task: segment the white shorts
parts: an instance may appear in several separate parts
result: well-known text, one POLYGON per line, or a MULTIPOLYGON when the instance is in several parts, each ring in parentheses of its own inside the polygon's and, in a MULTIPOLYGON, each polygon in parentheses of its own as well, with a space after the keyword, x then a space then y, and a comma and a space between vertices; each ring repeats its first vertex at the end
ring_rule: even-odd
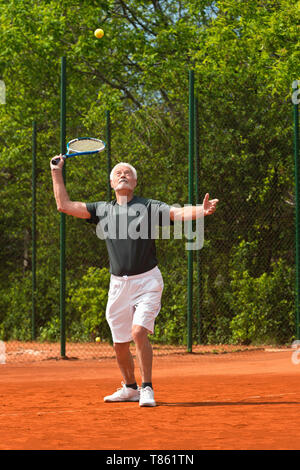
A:
POLYGON ((111 275, 106 312, 106 318, 109 324, 112 334, 113 343, 132 342, 132 326, 137 325, 141 326, 148 330, 150 333, 154 333, 154 325, 155 319, 159 312, 161 307, 161 298, 164 285, 161 273, 157 266, 149 271, 138 275, 118 277, 120 276, 111 275))

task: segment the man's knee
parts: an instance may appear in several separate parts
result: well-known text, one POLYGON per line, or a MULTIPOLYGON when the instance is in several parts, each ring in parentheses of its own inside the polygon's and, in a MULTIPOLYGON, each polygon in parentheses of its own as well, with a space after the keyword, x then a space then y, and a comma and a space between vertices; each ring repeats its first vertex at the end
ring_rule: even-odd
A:
POLYGON ((132 336, 135 343, 139 344, 145 342, 148 338, 148 334, 151 333, 150 331, 143 327, 139 325, 133 325, 132 330, 132 336))
POLYGON ((126 353, 129 349, 130 345, 130 342, 126 342, 124 343, 114 343, 114 349, 117 355, 120 354, 126 353))

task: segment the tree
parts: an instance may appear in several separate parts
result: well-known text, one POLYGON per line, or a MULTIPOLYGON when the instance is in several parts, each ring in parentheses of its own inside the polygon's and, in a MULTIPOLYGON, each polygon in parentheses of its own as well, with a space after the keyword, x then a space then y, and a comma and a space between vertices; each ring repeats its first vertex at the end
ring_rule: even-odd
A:
MULTIPOLYGON (((82 135, 105 136, 105 109, 111 110, 113 134, 112 151, 113 163, 126 159, 136 166, 140 176, 138 190, 143 195, 182 205, 187 202, 188 100, 188 70, 194 67, 200 116, 201 194, 208 192, 220 199, 219 212, 205 224, 206 245, 201 254, 205 286, 205 303, 202 313, 209 328, 221 317, 230 320, 234 314, 225 296, 231 292, 230 262, 244 241, 249 249, 247 270, 255 278, 272 271, 272 263, 283 257, 290 266, 293 262, 293 209, 285 203, 293 189, 292 131, 290 96, 291 83, 298 75, 298 26, 295 12, 296 2, 250 0, 246 2, 233 0, 211 1, 149 1, 43 0, 0 0, 0 78, 6 82, 7 104, 0 106, 0 171, 2 212, 0 292, 16 283, 25 286, 24 276, 30 276, 31 190, 31 128, 33 118, 38 122, 38 252, 40 296, 47 296, 47 278, 58 283, 58 218, 53 199, 48 159, 59 152, 59 78, 60 56, 66 56, 68 69, 67 139, 82 135), (106 34, 98 41, 92 33, 101 26, 106 34), (29 263, 24 273, 24 251, 29 255, 29 263)), ((108 266, 106 250, 95 237, 92 228, 81 221, 67 218, 67 266, 71 284, 80 280, 90 266, 108 266)), ((67 166, 67 187, 72 198, 88 201, 106 199, 106 162, 100 159, 87 159, 67 166)), ((174 281, 182 285, 182 298, 176 303, 178 323, 184 325, 185 256, 184 241, 162 240, 158 244, 158 254, 165 271, 174 273, 167 281, 166 292, 171 292, 174 281)), ((45 308, 41 303, 41 324, 57 313, 57 301, 51 294, 45 308)), ((172 295, 167 295, 164 308, 172 310, 172 295)), ((0 321, 7 315, 9 300, 3 304, 0 321)), ((182 341, 181 330, 175 334, 182 341)))

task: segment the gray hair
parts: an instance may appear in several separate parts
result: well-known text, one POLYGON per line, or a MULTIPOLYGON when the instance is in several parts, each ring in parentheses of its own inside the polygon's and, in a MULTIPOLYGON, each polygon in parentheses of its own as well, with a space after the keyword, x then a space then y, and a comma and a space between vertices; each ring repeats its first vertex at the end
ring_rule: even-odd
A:
POLYGON ((137 180, 137 172, 135 168, 130 164, 128 163, 121 162, 117 164, 116 164, 111 171, 110 175, 110 179, 112 179, 113 175, 113 173, 118 166, 123 165, 129 167, 133 173, 136 180, 137 180))

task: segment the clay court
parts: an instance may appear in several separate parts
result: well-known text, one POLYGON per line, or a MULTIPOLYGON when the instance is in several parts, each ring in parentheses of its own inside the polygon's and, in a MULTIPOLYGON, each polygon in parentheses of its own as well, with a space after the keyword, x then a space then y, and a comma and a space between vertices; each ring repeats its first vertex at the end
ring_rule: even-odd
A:
POLYGON ((271 350, 266 349, 218 354, 173 354, 154 357, 154 382, 157 404, 157 408, 140 408, 138 403, 107 404, 103 402, 103 396, 112 392, 120 385, 120 376, 114 358, 92 360, 46 360, 26 362, 10 362, 0 365, 0 450, 45 450, 50 449, 109 450, 181 450, 300 449, 300 391, 299 384, 300 366, 292 362, 292 350, 271 350))

